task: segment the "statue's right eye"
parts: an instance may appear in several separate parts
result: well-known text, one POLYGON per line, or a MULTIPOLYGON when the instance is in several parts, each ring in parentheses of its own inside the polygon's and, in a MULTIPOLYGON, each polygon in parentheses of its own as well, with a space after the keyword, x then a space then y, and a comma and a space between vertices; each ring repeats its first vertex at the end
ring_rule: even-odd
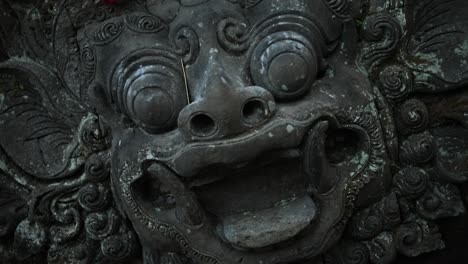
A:
POLYGON ((186 98, 184 95, 184 85, 183 76, 177 58, 154 50, 147 50, 131 56, 127 58, 119 65, 114 73, 114 79, 116 83, 113 87, 116 102, 121 110, 127 114, 134 122, 146 131, 150 133, 159 133, 167 131, 175 127, 179 113, 186 104, 186 98))
POLYGON ((157 74, 152 74, 152 76, 145 76, 133 83, 127 95, 128 114, 142 127, 146 130, 150 132, 167 129, 175 125, 175 120, 174 116, 182 109, 176 103, 177 99, 172 96, 170 90, 177 89, 177 85, 170 77, 157 74))
POLYGON ((318 59, 312 43, 305 37, 295 32, 279 32, 269 36, 259 43, 253 52, 253 54, 250 65, 250 71, 255 84, 264 87, 274 95, 276 99, 282 101, 293 100, 307 93, 311 87, 317 76, 318 68, 318 59))

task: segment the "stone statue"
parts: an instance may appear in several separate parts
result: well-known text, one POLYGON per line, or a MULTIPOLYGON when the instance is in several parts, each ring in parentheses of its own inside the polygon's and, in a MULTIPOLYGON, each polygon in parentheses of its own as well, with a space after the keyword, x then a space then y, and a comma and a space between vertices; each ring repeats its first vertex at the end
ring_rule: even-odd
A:
POLYGON ((459 186, 468 180, 468 3, 463 0, 112 0, 48 0, 1 0, 0 5, 0 263, 68 263, 221 264, 392 263, 400 256, 413 257, 445 247, 438 227, 438 220, 466 212, 459 186))

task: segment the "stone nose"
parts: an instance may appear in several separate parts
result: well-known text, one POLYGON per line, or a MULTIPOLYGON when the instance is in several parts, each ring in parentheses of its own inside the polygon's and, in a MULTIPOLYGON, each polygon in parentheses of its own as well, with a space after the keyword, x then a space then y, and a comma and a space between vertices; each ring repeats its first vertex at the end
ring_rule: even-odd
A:
POLYGON ((256 127, 268 121, 272 116, 275 110, 275 104, 273 96, 267 90, 257 86, 237 87, 232 87, 225 78, 220 77, 220 80, 199 99, 185 107, 181 112, 179 116, 178 123, 179 127, 184 134, 192 140, 213 139, 217 139, 239 134, 256 127))

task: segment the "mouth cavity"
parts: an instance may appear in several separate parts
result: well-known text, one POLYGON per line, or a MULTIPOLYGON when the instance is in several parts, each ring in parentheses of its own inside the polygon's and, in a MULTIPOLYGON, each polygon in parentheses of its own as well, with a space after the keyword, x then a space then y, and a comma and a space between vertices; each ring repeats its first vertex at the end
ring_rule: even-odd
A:
POLYGON ((216 224, 217 233, 224 241, 242 249, 259 249, 290 240, 307 228, 316 217, 318 213, 317 206, 308 193, 308 183, 302 171, 301 151, 297 149, 288 149, 288 150, 266 153, 260 158, 241 168, 232 168, 224 166, 215 166, 206 168, 200 173, 199 180, 194 180, 188 184, 196 194, 200 203, 216 224))

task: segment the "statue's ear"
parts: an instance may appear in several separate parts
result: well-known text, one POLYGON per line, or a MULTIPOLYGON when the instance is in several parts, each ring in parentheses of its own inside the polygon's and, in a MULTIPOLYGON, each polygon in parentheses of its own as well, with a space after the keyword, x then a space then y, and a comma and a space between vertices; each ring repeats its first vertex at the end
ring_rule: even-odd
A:
POLYGON ((406 64, 413 71, 415 80, 414 92, 440 92, 458 88, 468 85, 468 6, 465 0, 406 0, 405 10, 406 16, 406 36, 402 43, 403 45, 401 53, 406 64))
POLYGON ((37 177, 50 179, 59 177, 73 166, 71 157, 78 145, 74 136, 85 111, 79 104, 77 99, 72 97, 63 87, 60 80, 54 75, 52 71, 29 60, 17 59, 13 61, 8 61, 0 64, 0 150, 9 160, 26 173, 37 177))

